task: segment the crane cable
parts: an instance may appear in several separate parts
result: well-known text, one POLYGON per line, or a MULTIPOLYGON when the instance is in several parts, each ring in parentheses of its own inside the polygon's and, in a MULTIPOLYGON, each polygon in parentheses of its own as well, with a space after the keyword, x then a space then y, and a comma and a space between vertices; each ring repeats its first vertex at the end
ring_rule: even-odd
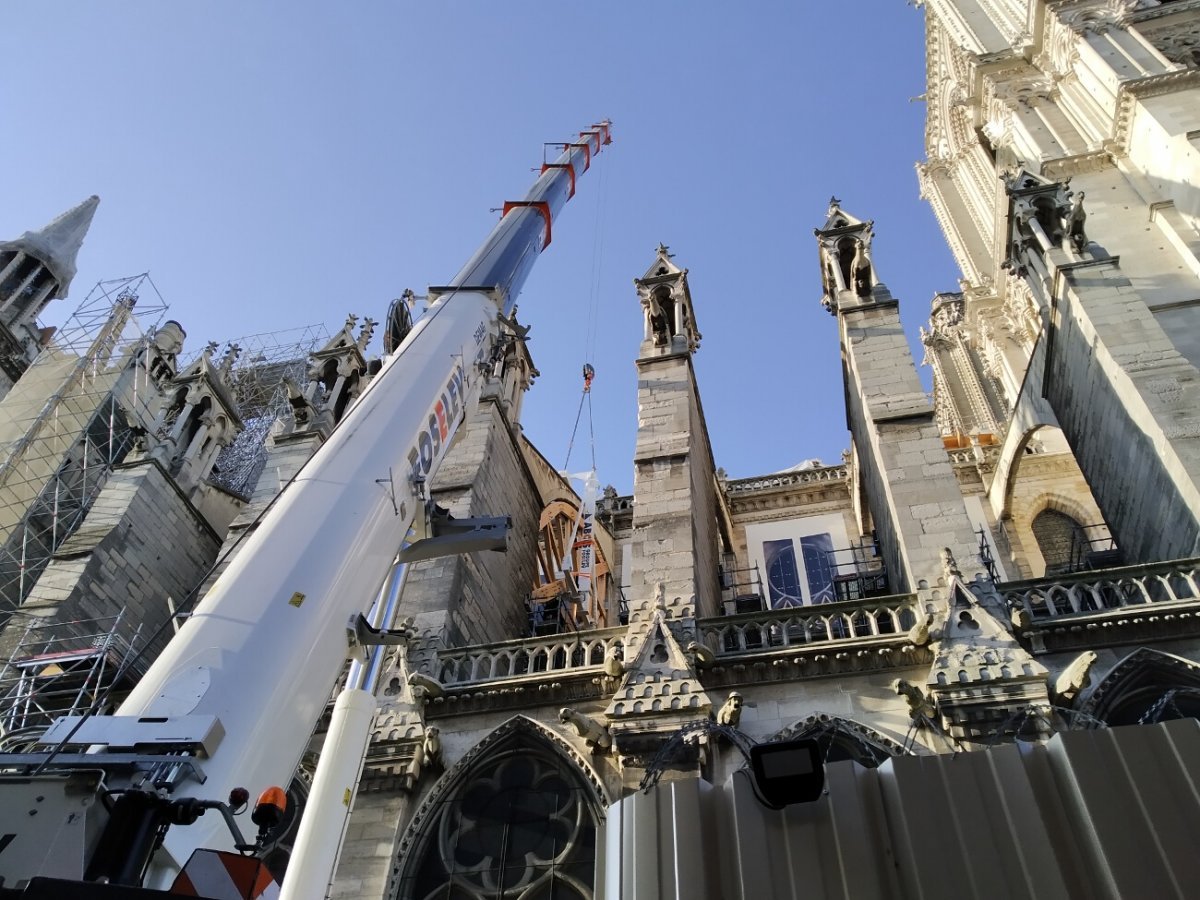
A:
POLYGON ((588 325, 584 350, 585 361, 582 370, 584 382, 576 417, 567 449, 566 458, 562 470, 567 471, 586 400, 589 417, 589 440, 592 472, 596 470, 596 452, 593 411, 590 388, 595 375, 595 369, 593 365, 599 320, 600 277, 603 265, 604 237, 604 223, 607 204, 606 175, 611 165, 607 165, 601 169, 597 193, 598 198, 594 223, 591 271, 587 317, 588 325))

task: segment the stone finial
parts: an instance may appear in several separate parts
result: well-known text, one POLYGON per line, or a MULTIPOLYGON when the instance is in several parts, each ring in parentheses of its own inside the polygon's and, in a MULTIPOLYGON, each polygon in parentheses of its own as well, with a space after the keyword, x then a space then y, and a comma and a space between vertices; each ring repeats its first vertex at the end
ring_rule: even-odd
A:
POLYGON ((241 354, 242 349, 237 343, 231 343, 228 347, 219 365, 219 372, 222 377, 227 379, 241 354))
POLYGON ((608 749, 612 744, 612 739, 607 728, 603 727, 589 717, 572 708, 566 707, 559 710, 559 721, 564 725, 569 725, 592 749, 608 749))
POLYGON ((351 334, 359 318, 357 314, 349 313, 345 322, 343 330, 348 334, 351 334))
POLYGON ((660 242, 657 248, 656 253, 669 259, 673 258, 675 256, 669 252, 669 246, 661 242, 660 242))
POLYGON ((365 319, 357 341, 357 345, 360 351, 365 351, 373 335, 377 323, 369 317, 365 319))
POLYGON ((735 728, 739 726, 744 701, 742 695, 736 691, 728 693, 727 698, 716 715, 717 724, 728 727, 735 728))

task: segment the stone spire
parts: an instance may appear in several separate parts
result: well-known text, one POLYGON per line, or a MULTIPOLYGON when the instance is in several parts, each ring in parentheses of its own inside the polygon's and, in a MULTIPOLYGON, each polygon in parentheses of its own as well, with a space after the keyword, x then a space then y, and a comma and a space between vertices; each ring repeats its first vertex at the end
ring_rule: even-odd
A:
POLYGON ((57 282, 57 287, 50 297, 66 297, 71 282, 76 273, 76 258, 89 228, 100 199, 94 195, 64 213, 39 230, 28 231, 13 241, 0 242, 0 255, 23 252, 41 262, 57 282))

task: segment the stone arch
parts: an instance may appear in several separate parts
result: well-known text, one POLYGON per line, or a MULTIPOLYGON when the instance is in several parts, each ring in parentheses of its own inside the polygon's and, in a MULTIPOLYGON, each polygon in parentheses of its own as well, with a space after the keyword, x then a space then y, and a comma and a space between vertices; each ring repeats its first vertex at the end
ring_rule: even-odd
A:
POLYGON ((1179 689, 1197 692, 1184 701, 1179 702, 1180 711, 1200 718, 1200 663, 1176 655, 1141 646, 1116 664, 1088 693, 1079 704, 1078 711, 1114 725, 1135 723, 1170 690, 1179 689))
POLYGON ((989 493, 993 495, 992 503, 997 519, 1008 519, 1012 514, 1013 494, 1020 468, 1020 464, 1030 447, 1035 433, 1044 428, 1058 428, 1054 421, 1043 421, 1038 416, 1021 431, 1011 430, 1001 449, 992 486, 989 493))
POLYGON ((827 761, 850 759, 869 767, 875 767, 890 757, 916 755, 914 751, 876 730, 851 719, 822 712, 817 712, 779 731, 767 740, 773 741, 811 738, 819 741, 827 761))
MULTIPOLYGON (((1106 522, 1105 518, 1094 498, 1078 465, 1057 454, 1071 454, 1071 449, 1052 415, 1039 417, 1034 409, 1027 417, 1029 424, 1022 429, 1013 428, 1005 440, 996 467, 994 479, 989 489, 989 499, 996 521, 1002 522, 1013 554, 1026 570, 1023 577, 1040 577, 1044 571, 1044 558, 1032 528, 1033 520, 1047 508, 1069 517, 1084 529, 1106 522), (1036 458, 1061 460, 1053 465, 1069 467, 1067 471, 1022 474, 1023 462, 1036 458), (1050 455, 1038 457, 1043 450, 1050 455), (1079 487, 1071 488, 1072 479, 1079 487)), ((1087 533, 1088 538, 1104 537, 1103 530, 1087 533)), ((1097 545, 1093 549, 1110 550, 1108 545, 1097 545)))
POLYGON ((606 809, 613 801, 596 771, 578 751, 554 731, 523 715, 516 715, 483 738, 437 780, 427 793, 406 827, 397 845, 388 896, 397 900, 407 900, 412 895, 406 886, 407 879, 416 879, 427 860, 430 842, 443 836, 446 830, 442 825, 443 814, 472 784, 473 779, 509 759, 539 760, 558 764, 564 780, 573 781, 580 787, 594 839, 598 839, 599 826, 603 823, 606 809))

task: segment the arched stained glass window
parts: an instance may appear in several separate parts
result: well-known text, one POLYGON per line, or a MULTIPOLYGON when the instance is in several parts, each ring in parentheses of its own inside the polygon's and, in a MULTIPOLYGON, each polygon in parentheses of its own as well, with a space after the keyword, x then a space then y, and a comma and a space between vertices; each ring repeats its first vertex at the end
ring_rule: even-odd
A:
POLYGON ((507 742, 489 753, 453 788, 447 792, 426 824, 423 841, 416 845, 399 883, 398 900, 593 900, 597 815, 591 789, 568 761, 536 741, 522 738, 507 742))

